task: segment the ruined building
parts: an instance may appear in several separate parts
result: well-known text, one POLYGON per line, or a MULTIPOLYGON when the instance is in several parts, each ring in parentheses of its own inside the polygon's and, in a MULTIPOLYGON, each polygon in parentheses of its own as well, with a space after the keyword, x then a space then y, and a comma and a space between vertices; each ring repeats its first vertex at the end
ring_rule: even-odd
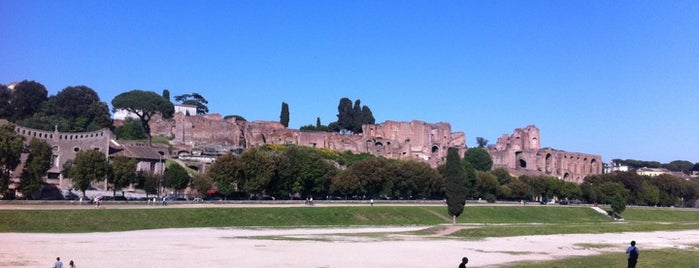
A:
POLYGON ((494 146, 489 146, 488 150, 493 160, 493 168, 507 168, 513 174, 517 176, 522 175, 545 175, 554 176, 569 182, 581 183, 584 178, 588 175, 602 173, 602 161, 601 156, 589 154, 567 152, 550 148, 541 148, 540 131, 536 126, 532 125, 523 128, 515 129, 512 135, 505 134, 499 138, 494 146))
POLYGON ((381 124, 363 125, 363 134, 344 134, 329 132, 303 132, 299 130, 286 128, 277 121, 238 121, 234 118, 223 119, 217 114, 190 116, 178 112, 173 119, 164 119, 155 115, 151 120, 152 134, 173 137, 171 144, 177 148, 179 155, 184 156, 217 151, 221 153, 240 151, 245 148, 272 144, 290 144, 331 149, 341 152, 366 153, 396 159, 418 159, 426 162, 435 167, 445 162, 447 149, 453 147, 459 149, 462 155, 466 149, 465 135, 462 131, 452 133, 450 123, 437 123, 433 124, 420 121, 403 122, 387 121, 381 124))

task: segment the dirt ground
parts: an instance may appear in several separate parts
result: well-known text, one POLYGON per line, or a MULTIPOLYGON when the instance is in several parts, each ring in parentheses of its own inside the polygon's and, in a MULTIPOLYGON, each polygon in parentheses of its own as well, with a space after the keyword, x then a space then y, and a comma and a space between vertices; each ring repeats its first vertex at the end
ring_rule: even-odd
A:
POLYGON ((468 267, 495 267, 506 263, 527 260, 546 260, 571 256, 583 256, 617 251, 620 258, 625 258, 624 251, 630 240, 636 240, 641 250, 655 248, 681 248, 699 244, 699 231, 687 231, 529 236, 494 238, 476 241, 466 241, 448 236, 463 226, 444 225, 442 230, 435 235, 410 235, 403 233, 433 226, 361 228, 303 228, 281 229, 241 228, 198 228, 145 230, 122 232, 65 234, 31 233, 0 233, 0 267, 52 267, 55 258, 60 256, 65 266, 73 259, 78 267, 271 267, 327 268, 362 267, 370 268, 393 267, 457 267, 462 256, 467 256, 471 260, 468 267), (590 244, 607 246, 588 248, 590 244))

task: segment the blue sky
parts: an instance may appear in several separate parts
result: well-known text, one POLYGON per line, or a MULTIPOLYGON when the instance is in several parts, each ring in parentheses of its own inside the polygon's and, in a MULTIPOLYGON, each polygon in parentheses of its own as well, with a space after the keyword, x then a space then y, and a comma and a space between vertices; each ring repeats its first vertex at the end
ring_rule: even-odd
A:
POLYGON ((419 120, 451 123, 453 131, 465 131, 469 147, 475 144, 476 137, 484 137, 494 144, 499 136, 534 123, 541 131, 541 145, 567 151, 600 154, 605 162, 615 158, 661 161, 686 160, 699 163, 699 1, 343 1, 127 1, 27 1, 1 0, 0 11, 0 84, 32 79, 45 85, 51 95, 70 85, 88 85, 107 103, 120 93, 134 89, 150 90, 159 93, 168 88, 173 96, 197 91, 208 99, 211 113, 243 115, 248 120, 278 120, 282 101, 290 104, 291 128, 314 123, 318 116, 324 125, 336 120, 338 100, 345 96, 371 108, 378 122, 419 120))

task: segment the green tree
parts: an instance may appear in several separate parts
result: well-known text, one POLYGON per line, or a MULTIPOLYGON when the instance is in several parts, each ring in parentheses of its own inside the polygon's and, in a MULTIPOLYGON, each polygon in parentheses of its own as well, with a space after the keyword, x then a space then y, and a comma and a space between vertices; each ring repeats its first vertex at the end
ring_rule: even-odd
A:
POLYGON ((193 93, 191 94, 187 94, 179 95, 174 97, 175 101, 182 103, 180 104, 188 105, 192 105, 197 107, 197 114, 200 115, 206 114, 209 112, 208 105, 207 107, 208 102, 203 96, 198 93, 193 93))
POLYGON ((116 191, 127 187, 131 184, 136 182, 136 174, 137 162, 135 159, 122 156, 117 156, 113 158, 111 165, 111 173, 108 179, 108 183, 112 184, 113 196, 116 196, 116 191))
POLYGON ((42 187, 43 178, 47 171, 51 168, 52 150, 50 145, 45 141, 37 139, 32 139, 29 145, 29 153, 21 178, 21 192, 33 199, 38 198, 42 187))
POLYGON ((9 119, 10 119, 13 114, 13 108, 11 105, 12 92, 8 89, 6 85, 4 85, 0 84, 0 118, 9 119))
POLYGON ((482 137, 477 137, 476 139, 478 147, 479 148, 485 148, 487 146, 488 142, 488 140, 482 137))
POLYGON ((494 175, 497 178, 500 185, 506 185, 510 183, 515 178, 510 175, 508 170, 503 168, 497 168, 490 171, 490 173, 494 175))
POLYGON ((15 133, 13 124, 0 125, 0 194, 4 197, 9 188, 11 173, 21 162, 21 155, 23 147, 23 137, 18 135, 15 133))
POLYGON ((564 185, 561 194, 560 198, 565 198, 570 200, 574 200, 579 199, 582 197, 582 193, 579 186, 575 183, 571 182, 564 182, 564 185))
POLYGON ((196 173, 198 174, 195 174, 192 180, 192 186, 191 184, 192 189, 196 190, 198 194, 206 194, 208 190, 212 189, 213 183, 213 179, 208 176, 205 174, 196 173))
POLYGON ((642 200, 645 205, 654 206, 658 205, 658 204, 660 200, 660 189, 651 183, 647 181, 643 181, 641 185, 641 194, 642 200))
POLYGON ((289 107, 287 103, 286 102, 282 102, 280 118, 280 122, 284 127, 288 127, 290 118, 289 109, 289 107))
POLYGON ((361 109, 361 102, 359 99, 355 100, 354 105, 351 112, 352 123, 351 127, 351 131, 354 133, 361 133, 362 131, 362 125, 363 123, 361 109))
POLYGON ((12 97, 10 102, 13 108, 13 113, 10 121, 16 122, 22 119, 31 117, 36 113, 40 111, 41 107, 48 98, 48 92, 44 86, 38 82, 25 80, 14 86, 12 97))
MULTIPOLYGON (((362 108, 361 112, 362 122, 364 124, 375 124, 375 119, 371 110, 368 106, 364 105, 362 108)), ((361 125, 360 128, 361 130, 361 125)))
POLYGON ((122 109, 132 113, 138 116, 145 133, 148 141, 148 145, 151 145, 152 139, 149 122, 154 114, 172 114, 174 107, 172 103, 155 93, 150 91, 133 90, 116 96, 112 101, 112 105, 114 110, 122 109))
POLYGON ((469 162, 476 170, 481 171, 487 171, 491 170, 493 163, 492 159, 489 153, 483 148, 477 147, 479 148, 471 148, 466 151, 463 161, 469 162))
POLYGON ((337 127, 338 127, 337 131, 347 130, 351 131, 353 126, 353 119, 352 115, 353 111, 352 102, 349 98, 342 98, 339 103, 338 108, 338 114, 337 127))
POLYGON ((168 89, 164 89, 162 93, 162 97, 167 100, 170 101, 170 91, 168 89))
POLYGON ((477 192, 477 196, 488 200, 489 201, 494 201, 493 199, 495 198, 499 184, 496 176, 495 176, 490 173, 482 171, 477 171, 477 181, 476 186, 477 192))
POLYGON ((73 166, 69 168, 69 174, 75 188, 81 191, 85 198, 85 192, 90 186, 92 182, 104 179, 109 174, 110 166, 103 152, 96 150, 85 150, 77 153, 73 162, 73 166))
POLYGON ((245 185, 244 189, 249 193, 255 195, 262 194, 266 194, 265 190, 266 190, 272 180, 275 171, 274 168, 275 165, 273 159, 270 154, 264 151, 260 148, 251 148, 244 151, 241 156, 243 180, 245 181, 245 185))
POLYGON ((141 189, 145 191, 147 196, 153 194, 157 194, 159 186, 162 176, 159 174, 148 172, 141 171, 137 171, 134 184, 136 188, 141 189))
POLYGON ((456 218, 460 216, 463 212, 467 195, 467 178, 457 150, 453 148, 448 148, 447 157, 443 176, 445 180, 445 190, 447 201, 449 215, 452 215, 453 224, 456 224, 456 218))
POLYGON ((212 178, 215 187, 218 192, 225 196, 229 195, 241 190, 244 184, 242 172, 243 170, 242 162, 238 156, 231 154, 227 154, 217 158, 216 162, 212 164, 208 171, 208 175, 212 178))
POLYGON ((687 174, 693 169, 694 165, 694 164, 688 161, 682 160, 676 160, 666 164, 662 165, 669 170, 674 171, 679 171, 683 172, 687 174))
POLYGON ((611 207, 613 212, 617 214, 620 214, 625 210, 627 201, 626 200, 623 196, 622 194, 616 193, 611 197, 611 207))
POLYGON ((177 192, 184 189, 188 186, 190 181, 190 177, 185 168, 180 165, 176 163, 173 163, 166 168, 163 176, 164 182, 165 187, 173 188, 177 192))
POLYGON ((131 119, 127 119, 124 124, 115 128, 115 134, 117 139, 124 140, 142 140, 147 138, 147 137, 143 128, 139 121, 131 119))
POLYGON ((422 161, 408 160, 399 163, 400 167, 397 171, 399 178, 396 183, 397 191, 396 195, 427 198, 430 197, 442 197, 444 189, 444 179, 436 170, 432 168, 426 163, 422 161))

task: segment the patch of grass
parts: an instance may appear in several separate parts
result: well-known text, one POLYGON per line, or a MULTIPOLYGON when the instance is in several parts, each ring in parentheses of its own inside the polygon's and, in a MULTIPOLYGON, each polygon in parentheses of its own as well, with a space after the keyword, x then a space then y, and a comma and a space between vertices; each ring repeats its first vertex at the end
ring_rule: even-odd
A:
MULTIPOLYGON (((540 262, 524 262, 500 266, 498 267, 517 268, 563 267, 570 268, 608 267, 626 267, 627 261, 625 252, 599 254, 598 255, 579 257, 573 257, 559 260, 540 262)), ((699 268, 699 251, 695 248, 693 249, 672 249, 642 250, 638 262, 638 267, 670 267, 699 268)))
POLYGON ((471 239, 481 239, 487 237, 501 237, 531 235, 571 234, 578 233, 588 233, 592 234, 603 233, 633 232, 640 231, 644 232, 653 231, 688 230, 699 229, 699 222, 691 223, 662 223, 640 222, 632 223, 632 222, 621 224, 613 222, 604 222, 600 223, 562 224, 517 224, 495 225, 479 225, 474 228, 463 229, 451 235, 471 239))
POLYGON ((611 248, 616 247, 616 245, 608 244, 596 244, 582 243, 578 243, 573 245, 584 249, 596 249, 611 248))

